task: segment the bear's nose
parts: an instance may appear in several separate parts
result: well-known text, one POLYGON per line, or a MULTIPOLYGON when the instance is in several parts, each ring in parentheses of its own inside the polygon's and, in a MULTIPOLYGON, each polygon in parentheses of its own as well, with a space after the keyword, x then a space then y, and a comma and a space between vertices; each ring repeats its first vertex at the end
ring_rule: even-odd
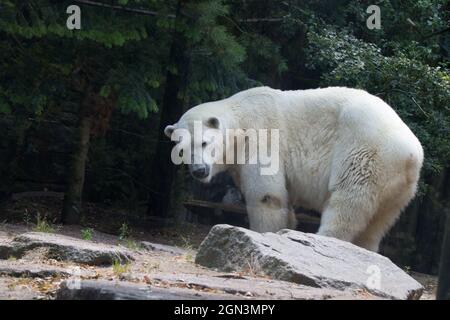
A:
POLYGON ((203 165, 194 165, 191 172, 194 177, 194 178, 201 179, 206 178, 209 174, 209 169, 207 166, 203 165))

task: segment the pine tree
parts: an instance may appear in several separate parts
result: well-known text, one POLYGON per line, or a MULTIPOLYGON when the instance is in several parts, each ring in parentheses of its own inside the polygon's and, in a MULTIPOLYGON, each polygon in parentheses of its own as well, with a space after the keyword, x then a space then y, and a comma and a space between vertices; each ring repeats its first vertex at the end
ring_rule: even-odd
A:
POLYGON ((168 217, 171 200, 173 180, 175 176, 176 168, 170 161, 170 156, 172 145, 163 132, 166 125, 175 123, 182 115, 189 103, 196 104, 213 99, 222 98, 239 89, 237 82, 245 82, 247 78, 241 73, 240 64, 244 57, 244 50, 235 39, 218 20, 228 13, 228 9, 221 0, 207 1, 194 1, 190 2, 178 0, 176 15, 172 36, 163 101, 161 105, 161 113, 157 148, 151 171, 156 173, 150 187, 151 191, 148 209, 150 216, 168 217))
MULTIPOLYGON (((164 46, 164 32, 151 36, 149 31, 155 28, 158 22, 156 18, 149 20, 143 15, 117 7, 101 7, 81 6, 81 30, 69 30, 66 26, 66 9, 70 2, 41 1, 38 6, 33 0, 17 3, 8 1, 3 2, 0 30, 7 38, 1 45, 9 52, 2 64, 7 66, 0 85, 0 105, 3 110, 19 110, 26 108, 35 113, 44 113, 48 105, 77 105, 78 126, 71 163, 68 167, 68 176, 62 216, 62 221, 70 224, 79 223, 82 212, 81 202, 84 183, 85 169, 91 137, 102 133, 107 127, 112 110, 117 109, 125 113, 133 112, 144 118, 157 110, 156 102, 151 95, 153 84, 161 81, 162 75, 158 71, 159 62, 154 56, 155 48, 152 44, 158 42, 164 46)), ((141 1, 122 1, 121 6, 128 2, 130 6, 141 5, 141 1)))

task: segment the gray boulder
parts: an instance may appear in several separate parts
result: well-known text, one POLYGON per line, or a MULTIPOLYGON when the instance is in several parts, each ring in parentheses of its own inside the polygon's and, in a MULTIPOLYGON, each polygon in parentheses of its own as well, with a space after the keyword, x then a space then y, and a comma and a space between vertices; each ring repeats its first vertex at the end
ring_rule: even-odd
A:
POLYGON ((342 290, 354 289, 360 289, 378 297, 396 299, 419 299, 424 288, 416 281, 384 256, 361 248, 350 243, 327 237, 290 230, 282 230, 277 233, 266 233, 262 234, 238 227, 227 225, 216 225, 212 229, 199 248, 196 258, 197 264, 227 272, 232 271, 259 273, 267 275, 274 279, 284 280, 312 287, 342 290))
POLYGON ((133 260, 131 253, 121 247, 91 242, 71 237, 46 233, 32 232, 25 233, 14 238, 11 244, 14 249, 15 255, 19 256, 28 251, 38 248, 48 248, 48 253, 46 257, 62 261, 68 261, 91 265, 110 265, 116 260, 121 262, 126 261, 133 260))
POLYGON ((230 299, 225 295, 199 292, 187 289, 173 288, 159 288, 141 284, 122 282, 117 282, 101 280, 81 280, 77 282, 63 282, 56 293, 56 300, 193 300, 230 299))
POLYGON ((190 274, 160 274, 155 276, 151 279, 158 281, 159 280, 164 283, 183 284, 190 288, 199 288, 203 291, 221 292, 225 294, 233 295, 233 299, 259 299, 306 300, 343 300, 362 299, 369 300, 380 299, 379 297, 357 290, 350 289, 346 290, 315 288, 290 282, 264 278, 250 277, 246 277, 233 274, 212 275, 190 274))
POLYGON ((7 259, 11 256, 13 255, 14 251, 13 247, 10 244, 6 243, 1 243, 0 241, 0 259, 7 259))
POLYGON ((43 265, 25 264, 17 263, 14 261, 0 261, 0 276, 6 276, 20 278, 40 278, 55 277, 59 276, 63 277, 67 277, 71 275, 70 271, 66 271, 65 269, 58 267, 51 267, 43 265))

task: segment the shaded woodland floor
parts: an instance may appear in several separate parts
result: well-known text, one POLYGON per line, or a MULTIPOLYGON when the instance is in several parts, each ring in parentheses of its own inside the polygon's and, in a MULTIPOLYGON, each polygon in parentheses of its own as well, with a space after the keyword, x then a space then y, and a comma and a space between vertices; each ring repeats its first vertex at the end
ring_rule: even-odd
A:
MULTIPOLYGON (((79 239, 87 238, 95 244, 119 246, 134 252, 135 261, 124 266, 116 265, 107 267, 81 266, 84 279, 96 279, 113 280, 155 285, 159 287, 173 287, 182 288, 189 285, 164 279, 168 275, 186 275, 193 274, 214 277, 222 276, 220 273, 197 266, 194 262, 196 250, 211 227, 205 225, 166 223, 154 220, 138 220, 124 211, 116 208, 109 208, 90 204, 86 205, 87 216, 82 226, 61 226, 57 219, 61 204, 57 199, 43 199, 35 200, 23 199, 4 203, 1 208, 0 233, 0 242, 10 240, 18 235, 33 231, 46 232, 68 236, 79 239), (181 250, 176 253, 142 251, 140 245, 143 241, 174 246, 181 250)), ((53 299, 60 283, 68 278, 63 270, 70 270, 76 265, 68 262, 49 259, 45 256, 45 250, 34 250, 19 259, 12 258, 0 260, 0 299, 53 299), (20 271, 28 268, 34 267, 34 274, 21 273, 20 271), (10 270, 20 270, 17 274, 12 274, 10 270)), ((435 276, 409 272, 413 277, 425 287, 421 300, 435 299, 437 280, 435 276)), ((209 290, 208 295, 221 294, 220 290, 199 288, 200 291, 209 290)), ((265 281, 265 277, 252 274, 250 269, 246 276, 265 281)), ((240 274, 232 276, 240 277, 244 275, 240 274)))
POLYGON ((148 241, 153 241, 164 244, 193 248, 197 248, 209 231, 211 226, 198 224, 180 223, 170 220, 161 220, 149 217, 145 219, 145 215, 140 212, 131 212, 126 209, 89 203, 85 203, 85 216, 82 220, 82 225, 78 227, 63 227, 60 223, 60 214, 62 207, 62 198, 42 198, 30 199, 26 198, 14 201, 3 202, 0 206, 0 223, 9 223, 28 228, 29 230, 39 231, 39 226, 36 226, 39 220, 48 224, 53 231, 72 236, 79 236, 81 229, 92 229, 107 234, 124 237, 131 237, 137 240, 148 241), (69 231, 75 229, 77 231, 69 231))

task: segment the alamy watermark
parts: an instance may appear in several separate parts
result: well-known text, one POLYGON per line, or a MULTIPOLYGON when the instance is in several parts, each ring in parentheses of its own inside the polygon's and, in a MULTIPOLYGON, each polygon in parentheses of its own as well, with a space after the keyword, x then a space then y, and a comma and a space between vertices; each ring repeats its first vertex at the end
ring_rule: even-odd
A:
POLYGON ((171 153, 171 159, 174 164, 207 164, 211 165, 218 164, 259 164, 260 175, 275 175, 279 170, 279 129, 226 129, 224 134, 221 130, 215 129, 205 129, 201 121, 194 121, 194 125, 193 136, 189 130, 181 128, 175 129, 171 135, 171 140, 177 142, 171 153))
POLYGON ((76 266, 71 268, 71 277, 66 281, 66 285, 68 289, 72 289, 79 290, 81 287, 81 275, 82 275, 80 267, 76 266))
POLYGON ((66 12, 66 13, 71 15, 67 18, 66 25, 69 30, 75 30, 73 29, 80 30, 81 28, 81 10, 79 6, 75 5, 71 5, 67 7, 66 12))
POLYGON ((370 275, 367 279, 366 283, 366 287, 369 289, 376 290, 381 290, 381 272, 380 268, 376 265, 371 265, 367 268, 366 273, 370 275))
POLYGON ((367 18, 366 23, 366 25, 368 29, 372 30, 377 29, 377 30, 381 29, 381 10, 379 6, 375 5, 371 5, 366 9, 366 13, 372 14, 367 18))
MULTIPOLYGON (((71 15, 67 18, 66 25, 69 30, 81 30, 81 10, 79 6, 75 5, 71 5, 66 8, 66 13, 71 15)), ((377 5, 371 5, 366 9, 366 13, 370 14, 366 21, 366 25, 368 29, 372 30, 376 29, 377 30, 381 29, 381 8, 377 5)))

